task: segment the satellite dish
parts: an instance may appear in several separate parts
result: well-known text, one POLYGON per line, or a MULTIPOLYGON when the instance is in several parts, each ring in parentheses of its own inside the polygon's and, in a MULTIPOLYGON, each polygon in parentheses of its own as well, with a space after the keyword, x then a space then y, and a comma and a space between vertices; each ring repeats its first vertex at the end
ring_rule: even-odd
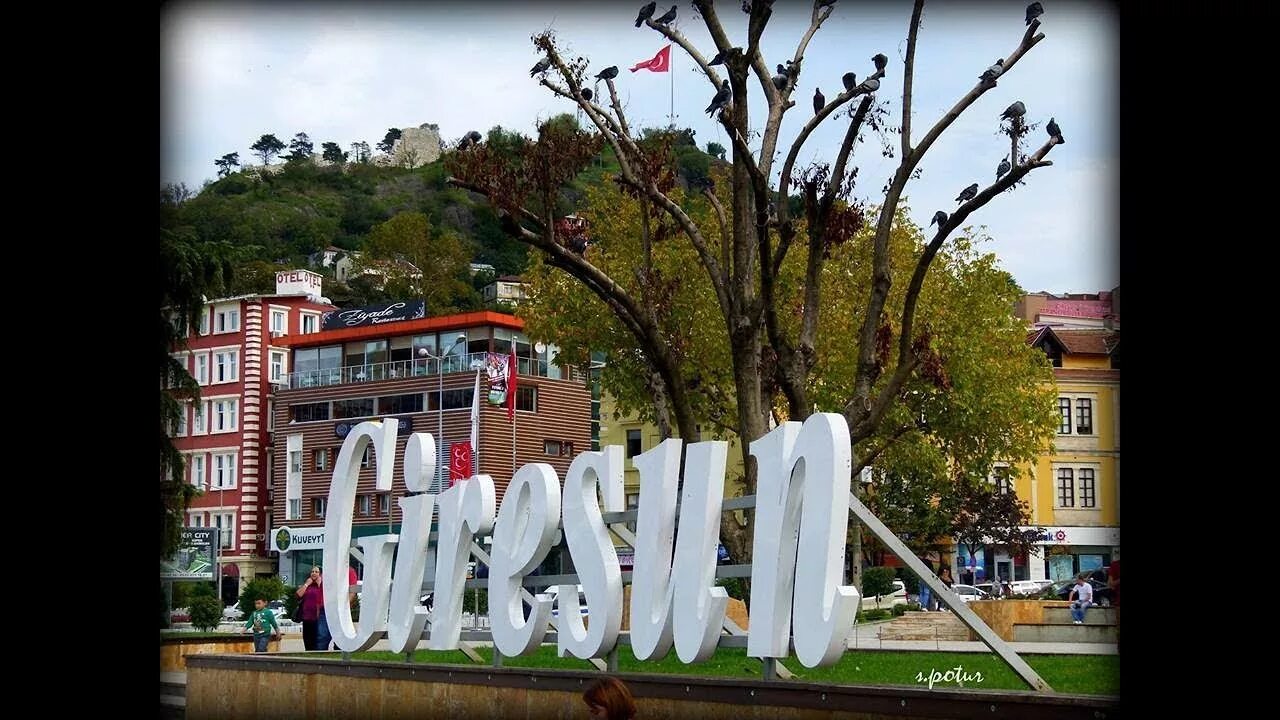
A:
POLYGON ((545 344, 541 342, 537 342, 534 346, 535 351, 540 354, 545 352, 546 348, 545 344))

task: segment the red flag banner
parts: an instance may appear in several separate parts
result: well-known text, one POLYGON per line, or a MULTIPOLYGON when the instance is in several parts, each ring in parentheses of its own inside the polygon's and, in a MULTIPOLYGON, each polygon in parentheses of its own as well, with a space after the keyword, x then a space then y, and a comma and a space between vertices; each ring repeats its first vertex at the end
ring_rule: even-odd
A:
POLYGON ((472 463, 472 444, 468 441, 453 443, 450 450, 450 486, 459 481, 469 479, 471 475, 472 463))
POLYGON ((641 62, 629 69, 633 73, 641 69, 646 69, 652 72, 669 72, 670 68, 670 57, 671 45, 667 45, 662 49, 650 60, 641 62))
POLYGON ((507 401, 508 417, 509 421, 513 421, 516 407, 517 381, 517 368, 518 364, 513 342, 512 350, 508 358, 509 366, 507 384, 508 390, 507 401))

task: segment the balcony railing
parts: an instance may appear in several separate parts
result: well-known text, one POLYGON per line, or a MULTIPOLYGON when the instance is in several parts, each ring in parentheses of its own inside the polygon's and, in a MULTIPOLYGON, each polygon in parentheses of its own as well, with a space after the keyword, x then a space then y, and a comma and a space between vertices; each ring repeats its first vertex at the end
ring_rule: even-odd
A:
MULTIPOLYGON (((433 377, 440 373, 446 374, 472 371, 472 361, 484 362, 488 353, 471 353, 469 354, 448 356, 440 359, 426 358, 348 366, 326 369, 293 372, 287 375, 287 387, 291 389, 308 388, 420 377, 433 377)), ((545 361, 522 357, 517 359, 517 375, 530 376, 565 378, 566 374, 558 367, 554 367, 545 361)))

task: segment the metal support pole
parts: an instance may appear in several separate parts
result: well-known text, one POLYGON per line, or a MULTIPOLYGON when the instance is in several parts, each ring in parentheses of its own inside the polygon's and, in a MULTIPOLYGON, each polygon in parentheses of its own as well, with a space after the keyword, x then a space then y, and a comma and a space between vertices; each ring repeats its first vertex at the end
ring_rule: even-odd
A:
POLYGON ((612 673, 618 673, 618 646, 615 644, 608 654, 606 659, 608 671, 612 673))
POLYGON ((493 667, 499 668, 503 667, 503 656, 500 650, 495 645, 493 648, 493 662, 492 660, 493 667))
POLYGON ((776 659, 771 657, 763 658, 763 679, 766 681, 773 681, 777 679, 776 663, 776 659))

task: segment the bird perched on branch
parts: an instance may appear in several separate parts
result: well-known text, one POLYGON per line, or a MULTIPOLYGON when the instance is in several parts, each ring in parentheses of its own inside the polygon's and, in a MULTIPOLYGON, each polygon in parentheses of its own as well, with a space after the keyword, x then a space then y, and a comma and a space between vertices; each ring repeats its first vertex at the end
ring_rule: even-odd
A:
POLYGON ((819 114, 826 105, 825 98, 819 89, 815 87, 815 93, 813 98, 813 102, 815 114, 819 114))
POLYGON ((478 132, 473 130, 469 132, 463 137, 458 146, 458 150, 464 150, 471 146, 478 144, 484 137, 478 132))
POLYGON ((619 72, 618 66, 610 66, 603 70, 594 77, 598 80, 608 80, 616 78, 619 72))
POLYGON ((1040 2, 1033 2, 1026 7, 1025 24, 1029 26, 1033 21, 1044 13, 1044 10, 1040 2))
POLYGON ((776 67, 777 74, 772 77, 772 83, 779 92, 785 92, 789 79, 784 66, 779 63, 776 67))
POLYGON ((725 55, 724 51, 718 51, 711 61, 707 64, 710 66, 721 65, 725 62, 725 55))
POLYGON ((656 8, 656 1, 642 6, 635 22, 635 27, 639 28, 645 20, 651 18, 656 8))
POLYGON ((857 86, 856 75, 852 72, 846 72, 842 77, 842 81, 843 85, 847 91, 853 91, 857 86))
POLYGON ((868 78, 859 86, 866 93, 876 92, 880 87, 880 81, 876 78, 868 78))
POLYGON ((948 221, 948 214, 943 211, 939 210, 934 215, 929 226, 936 224, 940 227, 948 221))
POLYGON ((877 71, 883 71, 887 65, 888 58, 882 53, 878 53, 871 58, 877 71))
POLYGON ((552 61, 548 58, 543 58, 530 69, 530 78, 540 73, 546 72, 550 68, 552 61))
POLYGON ((706 111, 708 115, 713 115, 715 111, 722 109, 732 98, 732 93, 728 79, 723 79, 720 90, 716 93, 706 111))
POLYGON ((1026 112, 1026 108, 1023 102, 1019 101, 1016 101, 1005 109, 1001 116, 1002 119, 1011 119, 1017 117, 1022 117, 1026 112))
POLYGON ((975 197, 978 191, 979 187, 978 183, 973 183, 962 191, 956 199, 957 202, 965 202, 975 197))
POLYGON ((593 93, 591 89, 587 88, 582 88, 581 95, 584 100, 590 102, 593 97, 593 93))
POLYGON ((1011 165, 1007 157, 999 163, 997 170, 997 180, 1003 175, 1010 171, 1011 165))
POLYGON ((677 6, 673 5, 665 14, 653 22, 659 25, 667 25, 675 20, 677 16, 677 6))
POLYGON ((1051 118, 1047 126, 1047 130, 1050 136, 1059 144, 1064 144, 1065 140, 1062 135, 1061 131, 1054 118, 1051 118))
POLYGON ((985 81, 994 81, 1003 73, 1003 59, 998 59, 993 65, 989 67, 981 74, 979 79, 985 81))

